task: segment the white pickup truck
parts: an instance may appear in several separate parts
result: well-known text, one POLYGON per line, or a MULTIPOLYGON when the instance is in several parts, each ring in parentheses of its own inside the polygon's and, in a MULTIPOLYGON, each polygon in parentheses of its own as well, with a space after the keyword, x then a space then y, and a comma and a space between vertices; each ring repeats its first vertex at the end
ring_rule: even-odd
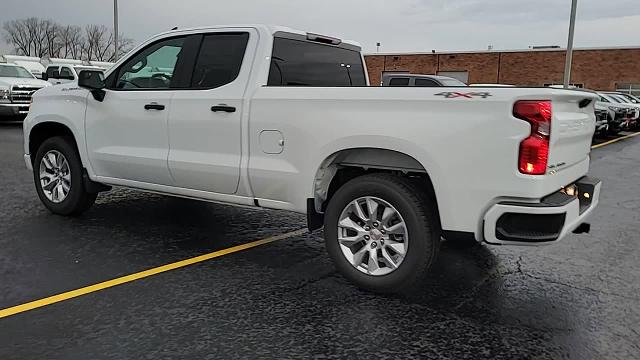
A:
POLYGON ((385 292, 408 291, 424 277, 437 255, 441 241, 526 245, 548 244, 589 229, 585 221, 598 203, 600 181, 587 177, 591 140, 595 126, 593 93, 547 88, 460 88, 370 87, 358 43, 281 27, 250 25, 178 30, 160 34, 141 44, 104 74, 96 71, 82 71, 78 83, 47 88, 37 92, 24 126, 25 163, 33 172, 38 195, 50 212, 73 216, 90 208, 99 192, 117 186, 188 198, 306 213, 310 230, 324 227, 327 251, 342 274, 363 288, 385 292))

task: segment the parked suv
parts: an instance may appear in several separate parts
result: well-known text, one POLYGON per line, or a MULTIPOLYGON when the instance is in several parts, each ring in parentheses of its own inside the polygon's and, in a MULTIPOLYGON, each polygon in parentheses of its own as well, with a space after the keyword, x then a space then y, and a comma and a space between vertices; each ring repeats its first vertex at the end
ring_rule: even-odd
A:
POLYGON ((23 118, 28 113, 33 93, 42 88, 50 85, 49 83, 38 79, 24 67, 12 64, 0 64, 0 120, 14 120, 23 118))
POLYGON ((466 87, 466 84, 454 78, 444 76, 432 75, 408 74, 392 73, 394 74, 384 74, 382 80, 382 86, 402 87, 406 86, 413 87, 466 87))
POLYGON ((72 82, 77 82, 80 71, 87 70, 103 71, 103 68, 95 66, 62 65, 49 65, 46 70, 43 74, 43 80, 47 80, 54 85, 72 82))
POLYGON ((638 106, 627 102, 623 99, 605 92, 599 92, 599 103, 608 107, 610 111, 610 115, 613 119, 610 118, 610 133, 614 134, 622 130, 630 130, 635 128, 639 118, 640 118, 640 112, 638 106))

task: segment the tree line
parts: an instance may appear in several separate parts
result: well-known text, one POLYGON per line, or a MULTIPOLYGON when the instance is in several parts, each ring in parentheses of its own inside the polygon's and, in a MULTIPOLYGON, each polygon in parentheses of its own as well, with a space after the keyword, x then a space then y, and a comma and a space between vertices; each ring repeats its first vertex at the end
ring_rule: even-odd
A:
POLYGON ((92 61, 103 61, 112 62, 131 49, 134 40, 118 34, 118 49, 117 54, 114 48, 114 34, 113 30, 103 25, 87 25, 83 27, 74 25, 64 25, 51 20, 32 17, 30 18, 8 21, 3 24, 2 31, 5 41, 14 48, 17 55, 59 58, 78 59, 92 61))

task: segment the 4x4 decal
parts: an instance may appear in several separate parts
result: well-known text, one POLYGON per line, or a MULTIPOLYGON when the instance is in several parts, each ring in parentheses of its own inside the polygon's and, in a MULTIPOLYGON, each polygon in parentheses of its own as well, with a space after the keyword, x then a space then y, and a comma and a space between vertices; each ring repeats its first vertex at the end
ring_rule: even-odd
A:
POLYGON ((491 93, 487 92, 466 92, 468 93, 460 92, 443 92, 435 94, 435 96, 442 96, 448 99, 451 98, 459 98, 457 97, 470 98, 477 97, 486 98, 492 96, 491 93))

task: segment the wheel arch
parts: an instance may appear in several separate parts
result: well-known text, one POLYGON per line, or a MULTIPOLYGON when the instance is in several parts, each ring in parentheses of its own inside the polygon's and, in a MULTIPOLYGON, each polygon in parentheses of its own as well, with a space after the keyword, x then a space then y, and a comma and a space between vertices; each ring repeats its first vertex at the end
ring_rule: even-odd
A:
POLYGON ((424 165, 414 157, 404 152, 382 148, 372 147, 356 147, 343 149, 335 152, 324 159, 315 174, 313 190, 314 197, 307 200, 307 217, 309 229, 313 230, 321 227, 324 210, 330 199, 338 188, 353 178, 369 173, 382 172, 393 173, 403 176, 412 178, 427 192, 432 195, 438 213, 438 205, 435 188, 430 173, 424 165))
POLYGON ((55 121, 44 121, 39 123, 38 123, 32 127, 29 133, 28 148, 32 164, 40 145, 49 138, 57 136, 64 136, 72 139, 76 150, 80 153, 76 137, 74 133, 69 126, 55 121))

